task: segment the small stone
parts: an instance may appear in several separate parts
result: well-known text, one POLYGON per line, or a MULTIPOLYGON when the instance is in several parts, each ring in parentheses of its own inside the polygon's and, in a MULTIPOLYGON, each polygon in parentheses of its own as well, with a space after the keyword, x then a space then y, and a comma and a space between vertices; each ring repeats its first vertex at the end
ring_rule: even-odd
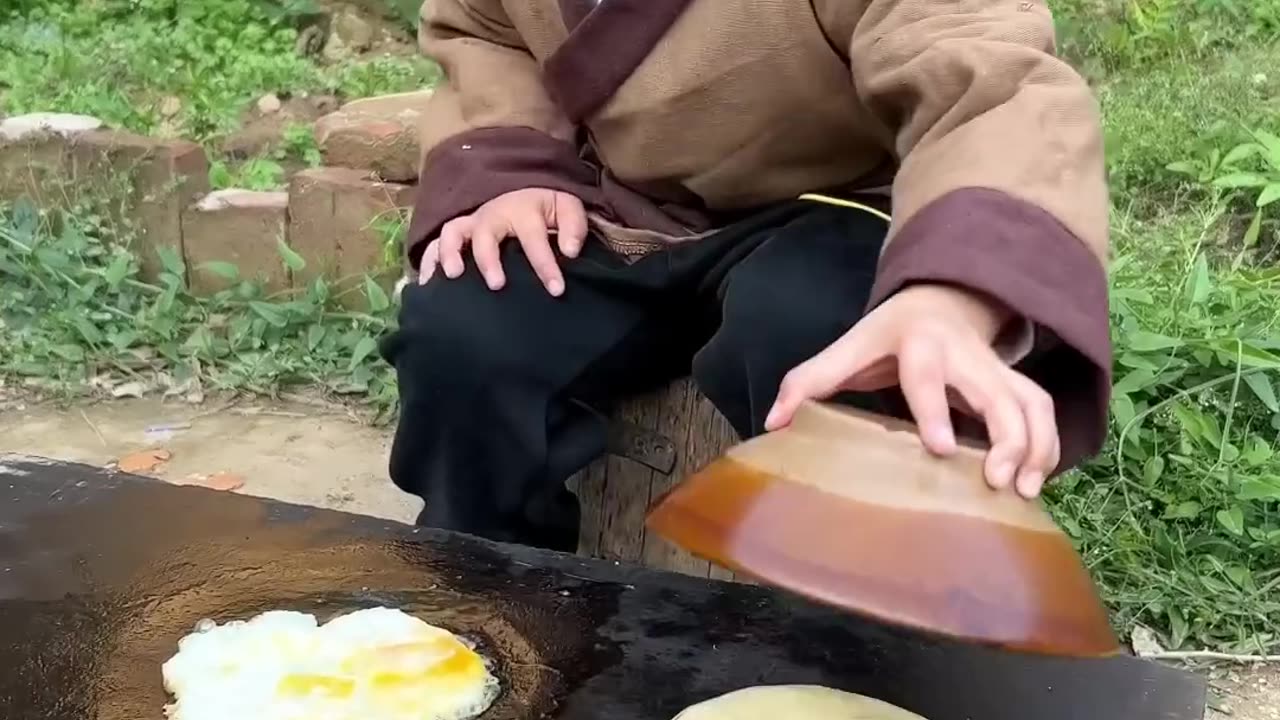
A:
POLYGON ((136 398, 143 398, 148 389, 147 385, 141 382, 135 381, 131 381, 123 383, 112 388, 111 393, 112 397, 119 399, 127 397, 136 398))
POLYGON ((1131 640, 1133 651, 1140 657, 1147 657, 1163 653, 1164 649, 1161 645, 1155 633, 1151 629, 1141 625, 1136 625, 1131 636, 1131 640))
POLYGON ((257 101, 257 108, 260 114, 265 115, 273 114, 279 111, 282 107, 282 103, 279 97, 274 94, 266 94, 257 101))
POLYGON ((337 16, 334 23, 334 35, 340 38, 347 47, 358 52, 369 49, 373 43, 375 32, 371 24, 353 10, 348 9, 337 16))
POLYGON ((331 62, 337 62, 348 59, 353 53, 339 36, 333 34, 330 35, 323 48, 322 54, 325 59, 331 62))
POLYGON ((1266 83, 1269 77, 1264 73, 1257 73, 1252 76, 1252 82, 1256 85, 1262 85, 1266 83))
POLYGON ((161 102, 159 110, 162 116, 166 118, 170 118, 177 115, 182 110, 182 102, 177 96, 167 96, 161 102))
POLYGON ((361 53, 371 48, 375 37, 375 31, 371 24, 352 9, 347 9, 336 15, 333 19, 330 32, 322 50, 323 57, 331 61, 342 60, 361 53))
POLYGON ((34 113, 6 118, 0 125, 0 140, 16 141, 33 134, 43 132, 54 133, 65 137, 102 128, 102 120, 90 116, 60 113, 34 113))

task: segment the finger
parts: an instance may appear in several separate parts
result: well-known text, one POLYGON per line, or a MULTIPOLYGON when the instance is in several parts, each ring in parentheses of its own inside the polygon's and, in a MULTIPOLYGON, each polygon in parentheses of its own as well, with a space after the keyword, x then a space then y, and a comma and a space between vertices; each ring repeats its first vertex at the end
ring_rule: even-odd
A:
POLYGON ((800 404, 806 400, 826 398, 838 391, 849 380, 889 353, 885 339, 875 332, 877 323, 867 326, 857 325, 825 350, 787 373, 780 386, 777 398, 766 418, 765 429, 773 431, 789 424, 800 404))
POLYGON ((550 294, 557 297, 563 294, 565 287, 564 280, 548 239, 548 231, 543 216, 535 213, 525 213, 512 218, 512 227, 529 263, 550 294))
POLYGON ((428 243, 419 262, 418 281, 419 285, 425 285, 434 273, 439 263, 439 240, 428 243))
POLYGON ((1015 483, 1017 491, 1026 498, 1034 498, 1039 494, 1049 473, 1055 469, 1060 460, 1060 440, 1057 426, 1053 399, 1045 390, 1032 380, 1012 369, 1006 369, 1009 382, 1015 393, 1021 406, 1027 429, 1028 443, 1026 455, 1020 468, 1015 483))
POLYGON ((985 472, 989 484, 996 489, 1006 488, 1014 482, 1015 476, 1026 455, 1028 441, 1026 423, 1019 402, 1004 372, 1006 367, 987 346, 975 343, 973 348, 951 352, 948 357, 948 381, 984 420, 991 446, 986 459, 985 472))
POLYGON ((463 219, 459 218, 447 223, 442 227, 440 237, 435 241, 437 245, 438 260, 446 276, 452 279, 461 276, 465 268, 461 253, 463 246, 469 241, 474 223, 469 218, 463 219))
POLYGON ((938 455, 948 455, 956 450, 956 441, 947 398, 945 363, 945 357, 938 343, 931 338, 918 336, 906 339, 898 356, 899 384, 927 449, 938 455))
POLYGON ((870 392, 892 387, 899 385, 899 371, 897 357, 887 356, 873 363, 850 379, 843 385, 844 389, 861 392, 870 392))
POLYGON ((499 248, 501 238, 505 236, 505 232, 500 236, 494 225, 483 223, 477 225, 472 232, 471 243, 472 252, 477 268, 481 273, 490 290, 497 291, 505 285, 505 275, 501 263, 499 248))
POLYGON ((586 214, 582 201, 577 197, 567 193, 558 192, 554 193, 554 216, 551 220, 552 224, 557 230, 557 238, 559 249, 566 257, 573 258, 578 256, 583 246, 588 229, 586 214))

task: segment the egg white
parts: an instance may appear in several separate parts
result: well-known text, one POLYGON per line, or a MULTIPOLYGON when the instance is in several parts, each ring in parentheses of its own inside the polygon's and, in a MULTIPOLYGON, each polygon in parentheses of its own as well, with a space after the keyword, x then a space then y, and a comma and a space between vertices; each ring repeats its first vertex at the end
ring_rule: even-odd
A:
POLYGON ((163 682, 175 701, 165 708, 169 720, 471 720, 486 711, 498 694, 499 683, 475 649, 453 634, 396 609, 378 607, 339 616, 322 625, 310 614, 288 611, 269 611, 246 621, 233 621, 220 625, 206 622, 179 641, 178 652, 162 666, 163 682))

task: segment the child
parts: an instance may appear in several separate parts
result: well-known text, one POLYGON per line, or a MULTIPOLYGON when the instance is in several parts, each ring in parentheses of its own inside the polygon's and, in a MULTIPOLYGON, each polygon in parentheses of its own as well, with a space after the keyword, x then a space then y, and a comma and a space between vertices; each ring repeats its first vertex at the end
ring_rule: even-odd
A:
POLYGON ((427 500, 419 523, 567 551, 576 547, 578 507, 563 481, 605 450, 606 412, 616 401, 688 373, 743 437, 785 426, 801 400, 841 395, 870 408, 891 388, 917 423, 927 448, 942 455, 956 448, 952 406, 975 417, 991 443, 985 470, 990 485, 1034 497, 1047 477, 1097 451, 1104 437, 1111 362, 1105 268, 1108 204, 1098 114, 1087 84, 1054 54, 1053 22, 1044 0, 429 0, 422 10, 421 45, 448 77, 426 107, 421 187, 407 246, 421 283, 405 288, 400 330, 383 346, 398 375, 403 409, 390 460, 396 485, 427 500))

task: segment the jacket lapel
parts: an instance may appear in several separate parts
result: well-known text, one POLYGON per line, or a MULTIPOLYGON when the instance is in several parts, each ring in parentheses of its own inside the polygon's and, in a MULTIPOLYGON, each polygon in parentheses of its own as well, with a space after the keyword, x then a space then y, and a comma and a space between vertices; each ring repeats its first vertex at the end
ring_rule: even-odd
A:
POLYGON ((602 107, 643 61, 692 0, 603 0, 597 5, 591 0, 559 0, 566 26, 571 30, 563 44, 547 58, 543 68, 544 80, 550 94, 573 122, 580 122, 602 107))

